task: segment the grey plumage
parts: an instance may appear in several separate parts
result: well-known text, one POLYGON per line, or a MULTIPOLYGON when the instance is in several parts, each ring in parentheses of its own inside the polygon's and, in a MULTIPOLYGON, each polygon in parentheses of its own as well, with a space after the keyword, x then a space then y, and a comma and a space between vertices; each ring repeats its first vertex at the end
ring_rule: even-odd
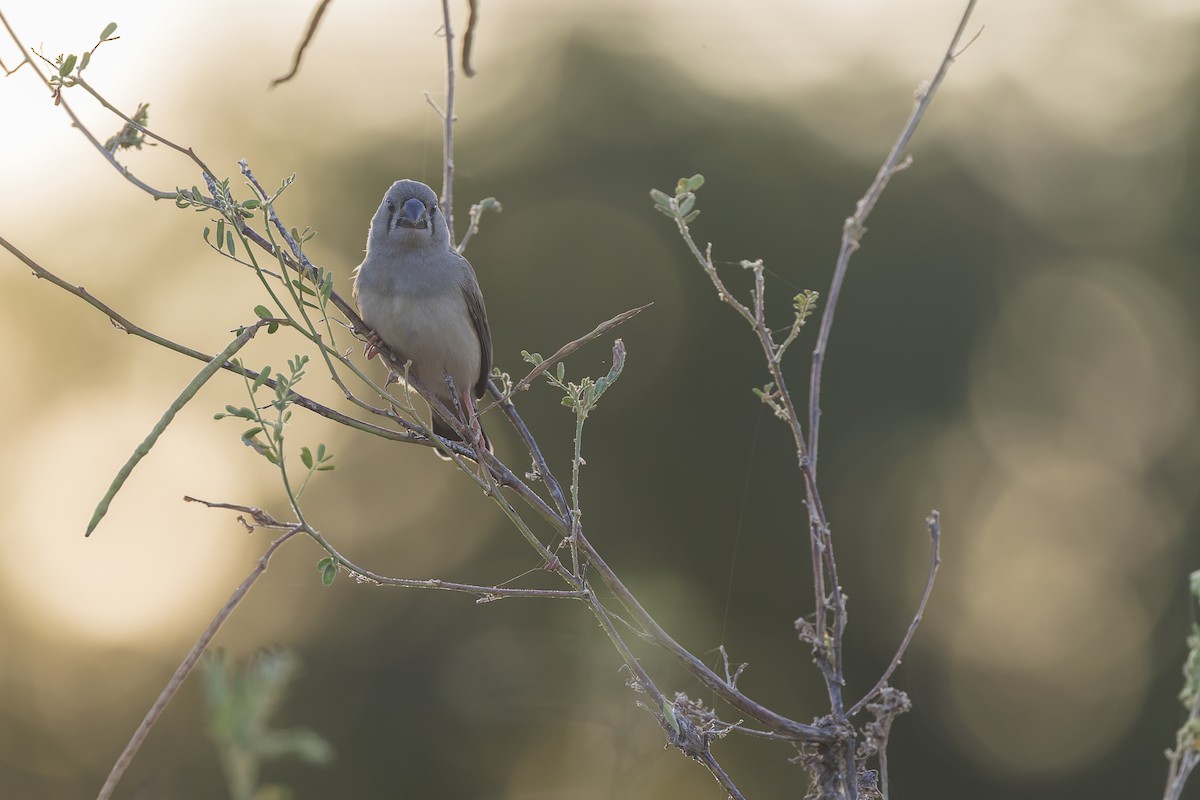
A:
MULTIPOLYGON (((412 360, 409 376, 453 410, 456 404, 444 377, 452 377, 463 416, 474 414, 474 399, 483 396, 492 367, 492 344, 483 299, 472 266, 454 247, 435 192, 423 183, 400 179, 389 188, 371 222, 365 257, 355 272, 354 295, 364 320, 403 362, 412 360)), ((435 412, 431 423, 435 434, 453 440, 462 440, 435 412)))

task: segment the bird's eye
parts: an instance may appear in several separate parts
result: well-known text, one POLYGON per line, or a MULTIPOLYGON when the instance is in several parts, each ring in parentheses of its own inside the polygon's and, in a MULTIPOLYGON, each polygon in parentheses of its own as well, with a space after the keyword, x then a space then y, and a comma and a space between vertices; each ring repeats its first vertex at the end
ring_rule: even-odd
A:
POLYGON ((396 209, 395 205, 393 201, 389 199, 385 202, 389 213, 394 213, 396 209))

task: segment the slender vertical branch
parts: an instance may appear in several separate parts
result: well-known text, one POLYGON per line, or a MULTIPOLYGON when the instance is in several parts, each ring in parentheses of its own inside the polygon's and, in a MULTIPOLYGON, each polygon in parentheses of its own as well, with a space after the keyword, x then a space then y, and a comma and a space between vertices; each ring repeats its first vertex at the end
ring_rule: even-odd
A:
POLYGON ((851 256, 857 250, 866 231, 865 223, 892 176, 910 163, 901 159, 932 100, 958 54, 958 47, 977 0, 969 0, 945 54, 932 80, 918 89, 913 109, 907 122, 865 194, 858 200, 854 213, 844 221, 841 245, 820 325, 811 365, 809 403, 809 467, 815 477, 817 469, 819 437, 821 380, 825 354, 827 350, 835 313, 851 256))
POLYGON ((455 118, 454 104, 455 100, 455 82, 456 74, 454 60, 453 35, 449 5, 449 0, 442 0, 443 19, 446 59, 446 94, 444 107, 441 111, 444 132, 443 175, 443 185, 440 199, 443 213, 446 218, 450 241, 455 241, 453 200, 454 159, 453 152, 453 129, 455 118))
POLYGON ((582 571, 579 558, 578 537, 581 526, 581 512, 579 498, 580 471, 582 462, 581 447, 584 425, 587 415, 577 406, 577 415, 572 464, 571 501, 570 515, 571 521, 569 541, 572 564, 572 572, 582 581, 585 577, 582 571))

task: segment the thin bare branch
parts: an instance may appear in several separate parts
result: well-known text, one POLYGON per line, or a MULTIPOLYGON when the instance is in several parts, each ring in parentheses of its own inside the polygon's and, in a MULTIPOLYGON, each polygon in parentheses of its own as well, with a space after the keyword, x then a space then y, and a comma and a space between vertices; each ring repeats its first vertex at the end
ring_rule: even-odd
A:
POLYGON ((890 679, 900 664, 922 619, 935 582, 940 562, 940 513, 936 510, 932 510, 926 521, 930 536, 931 557, 926 583, 915 613, 898 648, 889 665, 874 687, 869 691, 847 711, 847 716, 853 716, 860 711, 887 686, 890 679))
POLYGON ((299 528, 292 528, 273 541, 246 578, 234 591, 224 605, 203 632, 164 687, 114 764, 97 796, 97 800, 108 800, 149 733, 199 660, 223 624, 261 575, 266 571, 269 561, 279 547, 299 532, 299 528))
POLYGON ((249 342, 263 325, 278 324, 275 320, 262 319, 243 329, 223 351, 212 358, 171 404, 143 441, 135 448, 134 452, 118 472, 107 491, 98 504, 86 529, 85 537, 89 537, 107 513, 110 504, 136 466, 150 451, 177 414, 195 395, 239 350, 249 342))
POLYGON ((455 71, 452 29, 449 0, 442 0, 443 22, 443 30, 446 57, 445 108, 439 110, 443 125, 443 184, 440 200, 443 213, 446 219, 450 242, 455 241, 453 198, 454 161, 453 150, 454 141, 453 130, 455 119, 455 71))
MULTIPOLYGON (((142 181, 130 173, 127 168, 120 164, 112 153, 90 132, 71 108, 59 92, 58 103, 69 117, 74 125, 103 156, 124 178, 155 199, 172 199, 178 196, 176 192, 156 189, 142 181)), ((21 41, 6 19, 2 11, 0 11, 0 21, 22 54, 27 52, 21 41)), ((26 57, 26 61, 44 85, 53 92, 53 88, 46 76, 34 61, 26 57)))
POLYGON ((820 415, 820 400, 822 369, 840 293, 852 254, 859 248, 862 236, 866 233, 865 223, 893 174, 898 171, 906 150, 933 98, 958 54, 958 46, 970 19, 977 0, 969 0, 943 58, 931 81, 918 89, 913 109, 908 120, 865 194, 858 200, 854 213, 844 221, 841 245, 820 325, 811 365, 809 405, 809 454, 810 468, 815 476, 817 469, 820 415))
MULTIPOLYGON (((172 351, 201 362, 212 362, 213 356, 167 339, 135 324, 80 286, 74 286, 43 267, 2 237, 0 237, 0 245, 33 271, 34 275, 49 282, 86 302, 107 316, 117 330, 141 338, 172 351)), ((338 423, 382 438, 404 442, 424 443, 415 431, 398 431, 371 424, 346 415, 293 391, 293 401, 296 405, 338 423)), ((254 370, 225 362, 221 369, 249 378, 253 382, 260 374, 254 370)), ((263 384, 273 389, 277 387, 276 381, 269 377, 263 384)))
POLYGON ((215 176, 211 169, 197 155, 191 147, 185 147, 156 133, 127 115, 108 101, 83 78, 76 75, 74 81, 88 92, 105 108, 120 118, 129 126, 148 137, 186 156, 200 168, 203 174, 215 180, 215 176))
POLYGON ((295 51, 290 69, 286 74, 272 80, 268 88, 272 89, 283 83, 290 81, 297 73, 304 54, 314 36, 322 18, 331 0, 320 0, 310 18, 302 39, 295 51))
POLYGON ((692 675, 731 706, 776 732, 784 735, 794 741, 832 742, 834 737, 829 731, 823 728, 793 721, 761 705, 730 686, 717 674, 669 635, 645 609, 586 538, 580 530, 578 538, 579 547, 604 582, 637 623, 646 631, 645 638, 663 648, 692 675))
POLYGON ((540 362, 524 377, 513 386, 511 394, 514 395, 529 388, 533 381, 548 370, 564 360, 584 345, 600 337, 650 307, 653 303, 648 304, 625 311, 596 326, 593 330, 582 336, 563 345, 554 354, 540 362))
POLYGON ((185 495, 184 501, 199 503, 209 508, 236 511, 249 516, 258 526, 271 529, 284 529, 302 531, 316 540, 350 573, 350 577, 360 582, 406 588, 444 590, 478 595, 477 603, 485 603, 505 598, 528 597, 547 599, 588 599, 591 593, 581 590, 556 590, 513 587, 501 585, 482 585, 432 579, 408 579, 385 576, 359 567, 330 546, 324 538, 302 521, 289 523, 280 521, 261 508, 233 503, 209 501, 185 495))
POLYGON ((745 797, 732 780, 712 755, 710 751, 706 750, 696 759, 707 768, 729 795, 730 800, 745 800, 745 797))
MULTIPOLYGON (((469 227, 457 247, 459 254, 464 253, 467 245, 474 235, 479 231, 480 221, 484 213, 489 210, 500 214, 503 210, 501 203, 493 197, 489 197, 480 202, 472 205, 469 210, 469 227)), ((436 108, 431 99, 426 95, 427 100, 436 108)))
POLYGON ((23 66, 26 62, 28 58, 24 57, 17 63, 15 67, 10 68, 5 65, 2 59, 0 59, 0 69, 4 72, 5 78, 13 74, 23 66))

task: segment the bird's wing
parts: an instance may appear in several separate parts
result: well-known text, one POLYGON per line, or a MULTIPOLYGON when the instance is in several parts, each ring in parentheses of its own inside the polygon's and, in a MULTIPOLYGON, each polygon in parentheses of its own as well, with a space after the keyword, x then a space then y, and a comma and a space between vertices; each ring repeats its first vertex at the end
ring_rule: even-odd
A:
POLYGON ((475 397, 480 398, 486 393, 487 383, 492 370, 493 355, 491 334, 482 295, 474 276, 469 271, 461 284, 461 288, 470 319, 477 335, 480 347, 480 373, 474 388, 475 397))

